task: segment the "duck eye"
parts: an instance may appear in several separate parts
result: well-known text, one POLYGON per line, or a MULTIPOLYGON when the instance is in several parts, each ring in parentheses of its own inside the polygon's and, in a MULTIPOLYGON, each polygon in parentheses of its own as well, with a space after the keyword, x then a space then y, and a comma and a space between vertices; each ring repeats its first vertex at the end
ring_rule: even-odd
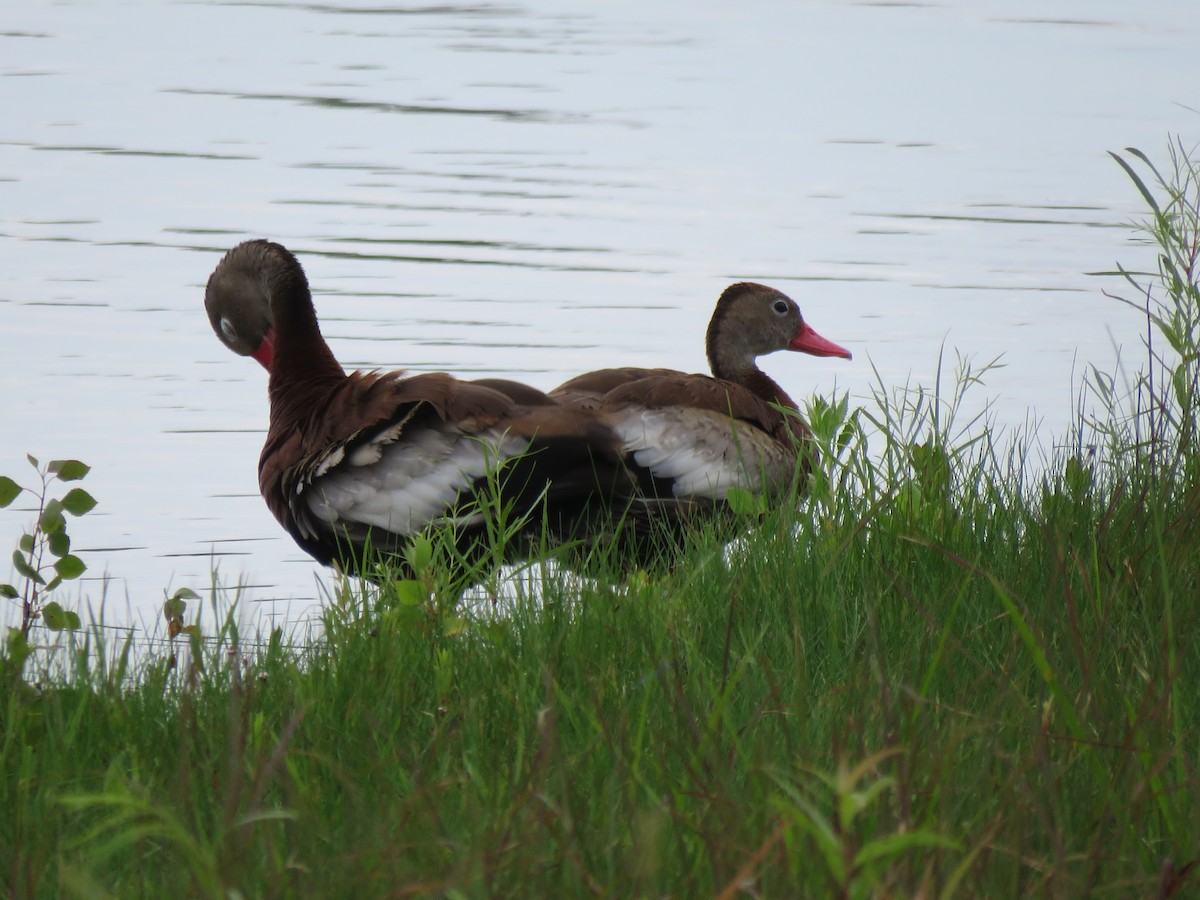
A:
POLYGON ((780 299, 775 301, 772 306, 774 312, 779 315, 785 315, 789 310, 788 304, 784 300, 780 299))

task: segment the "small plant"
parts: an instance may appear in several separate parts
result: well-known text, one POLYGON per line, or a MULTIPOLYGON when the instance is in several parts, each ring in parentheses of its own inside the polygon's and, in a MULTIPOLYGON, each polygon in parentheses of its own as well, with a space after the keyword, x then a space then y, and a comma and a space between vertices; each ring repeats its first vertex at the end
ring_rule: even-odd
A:
POLYGON ((1169 148, 1170 168, 1164 173, 1136 147, 1125 150, 1151 177, 1143 178, 1131 160, 1111 152, 1144 200, 1152 215, 1135 226, 1157 251, 1157 270, 1137 273, 1119 266, 1115 273, 1135 292, 1135 300, 1107 291, 1110 296, 1142 312, 1146 318, 1146 368, 1139 372, 1126 397, 1117 397, 1113 378, 1093 369, 1089 383, 1103 410, 1125 413, 1097 426, 1119 453, 1129 448, 1155 468, 1176 463, 1193 464, 1199 455, 1197 436, 1200 425, 1200 202, 1200 161, 1176 139, 1169 148))
POLYGON ((801 866, 813 857, 801 847, 801 838, 806 835, 815 845, 831 886, 836 888, 836 895, 845 898, 875 896, 886 880, 888 866, 910 855, 936 849, 962 850, 958 842, 926 829, 909 829, 901 825, 894 831, 864 829, 860 822, 886 793, 897 788, 896 778, 875 774, 883 761, 902 752, 894 748, 873 754, 852 768, 841 761, 833 774, 808 766, 801 767, 811 776, 807 784, 797 784, 792 778, 780 775, 776 780, 784 794, 777 802, 785 824, 784 839, 794 865, 801 866))
MULTIPOLYGON (((453 532, 440 534, 436 528, 414 536, 404 552, 404 561, 412 577, 385 580, 387 587, 381 594, 382 622, 405 629, 415 628, 429 635, 443 634, 449 636, 459 633, 467 626, 465 620, 454 612, 463 588, 462 584, 447 584, 447 573, 453 567, 445 565, 445 560, 454 556, 453 532)), ((473 575, 467 577, 478 577, 467 559, 455 560, 473 575)))
POLYGON ((53 460, 43 466, 34 456, 26 455, 41 484, 33 488, 23 487, 7 476, 0 476, 0 508, 7 507, 24 491, 37 497, 37 516, 32 530, 23 534, 12 557, 14 570, 25 581, 20 588, 8 583, 0 584, 0 597, 21 602, 20 642, 25 643, 34 622, 40 618, 45 626, 52 631, 77 630, 81 623, 77 613, 65 609, 56 601, 47 601, 45 597, 63 582, 80 577, 87 568, 82 560, 71 552, 71 541, 67 529, 67 513, 79 517, 91 511, 96 505, 95 499, 81 487, 73 487, 60 497, 50 497, 52 482, 73 482, 83 479, 91 468, 78 460, 53 460))
POLYGON ((183 624, 188 600, 200 600, 200 595, 188 588, 180 588, 164 600, 163 609, 163 614, 168 626, 168 637, 172 641, 181 634, 192 636, 200 636, 200 630, 197 624, 183 624))

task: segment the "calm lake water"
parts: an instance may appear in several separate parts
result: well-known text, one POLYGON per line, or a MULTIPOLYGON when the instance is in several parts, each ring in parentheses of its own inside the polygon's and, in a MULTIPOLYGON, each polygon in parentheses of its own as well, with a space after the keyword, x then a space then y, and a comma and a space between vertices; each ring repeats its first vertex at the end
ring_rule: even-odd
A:
MULTIPOLYGON (((1106 152, 1134 146, 1163 161, 1170 134, 1190 147, 1200 136, 1200 23, 1192 0, 866 2, 753 0, 736 4, 674 0, 443 4, 81 1, 7 6, 0 29, 0 415, 0 472, 30 483, 25 455, 80 458, 94 467, 84 484, 101 505, 70 527, 90 573, 65 598, 98 606, 107 574, 107 620, 154 621, 166 589, 208 590, 214 565, 227 583, 245 582, 251 610, 296 620, 317 601, 322 571, 281 532, 257 494, 256 465, 267 416, 265 372, 216 343, 202 310, 203 283, 223 252, 246 237, 272 237, 299 253, 314 286, 325 333, 344 365, 510 376, 546 389, 583 370, 621 364, 703 369, 702 337, 715 297, 731 280, 761 280, 791 293, 819 332, 855 351, 854 362, 774 357, 765 366, 797 397, 843 390, 865 398, 873 382, 933 384, 939 349, 1005 362, 976 393, 1004 426, 1040 419, 1044 440, 1066 432, 1082 367, 1112 368, 1119 343, 1138 356, 1138 317, 1100 293, 1115 282, 1087 273, 1154 265, 1126 225, 1142 213, 1134 189, 1106 152)), ((32 515, 26 504, 0 513, 0 546, 12 547, 32 515)))

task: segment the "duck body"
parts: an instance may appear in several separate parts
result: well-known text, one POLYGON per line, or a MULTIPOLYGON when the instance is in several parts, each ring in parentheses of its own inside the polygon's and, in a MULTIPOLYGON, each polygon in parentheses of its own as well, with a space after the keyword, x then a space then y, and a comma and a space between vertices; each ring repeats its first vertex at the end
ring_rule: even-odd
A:
POLYGON ((795 474, 797 461, 808 462, 802 451, 811 433, 803 420, 776 409, 742 387, 705 375, 657 369, 614 369, 591 373, 569 381, 549 392, 553 398, 596 412, 618 435, 644 495, 659 500, 724 500, 730 488, 774 492, 787 487, 795 474))
POLYGON ((795 302, 781 292, 759 284, 738 283, 723 291, 707 331, 706 344, 712 376, 665 369, 627 368, 605 369, 578 376, 553 389, 549 395, 559 402, 593 411, 619 435, 630 467, 638 479, 642 504, 661 513, 675 514, 723 501, 734 487, 777 498, 792 490, 798 476, 812 465, 811 432, 790 396, 757 366, 756 357, 778 350, 791 350, 819 356, 851 357, 847 350, 817 335, 804 321, 795 302))
POLYGON ((486 539, 490 519, 506 507, 514 518, 533 515, 528 527, 536 531, 544 519, 537 511, 544 500, 551 537, 560 541, 572 538, 601 496, 618 489, 625 474, 612 432, 586 416, 562 416, 549 404, 531 408, 518 405, 502 392, 436 372, 413 376, 353 373, 335 388, 322 392, 308 415, 295 419, 273 416, 259 465, 259 488, 273 514, 303 549, 321 562, 357 560, 366 546, 398 556, 411 536, 431 526, 452 528, 461 552, 486 539))
POLYGON ((270 422, 259 464, 259 488, 273 515, 305 551, 322 563, 336 562, 356 572, 368 547, 398 559, 412 536, 431 526, 449 526, 462 555, 479 557, 495 530, 506 521, 528 538, 543 529, 556 541, 578 538, 634 489, 619 437, 587 409, 561 407, 536 389, 503 379, 464 381, 444 373, 344 372, 321 336, 308 285, 298 260, 280 244, 250 240, 232 249, 216 268, 206 288, 206 305, 216 334, 235 352, 256 357, 269 369, 270 422))

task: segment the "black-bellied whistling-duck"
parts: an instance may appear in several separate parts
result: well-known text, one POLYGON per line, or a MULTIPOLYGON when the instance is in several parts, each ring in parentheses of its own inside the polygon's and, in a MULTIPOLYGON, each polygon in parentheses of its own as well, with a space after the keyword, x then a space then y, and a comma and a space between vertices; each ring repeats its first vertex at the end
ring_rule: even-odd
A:
POLYGON ((305 551, 324 564, 336 560, 346 569, 357 572, 365 546, 397 556, 412 536, 431 524, 452 524, 460 552, 482 553, 490 512, 476 498, 490 488, 511 522, 525 518, 524 535, 547 527, 553 539, 583 536, 590 521, 620 507, 634 488, 618 438, 588 410, 562 407, 531 387, 497 378, 470 383, 445 374, 345 373, 322 337, 306 277, 297 259, 283 245, 254 239, 230 249, 209 278, 204 301, 215 333, 234 352, 253 356, 269 369, 270 424, 259 464, 260 490, 272 513, 305 551))
POLYGON ((777 496, 791 488, 798 472, 811 464, 811 431, 800 416, 794 401, 756 365, 756 357, 780 350, 793 350, 817 356, 851 358, 850 352, 818 335, 804 320, 795 301, 779 291, 760 284, 740 283, 728 287, 719 299, 707 331, 706 346, 712 377, 663 369, 622 368, 601 370, 574 377, 548 394, 563 404, 595 410, 620 436, 640 481, 643 500, 661 511, 680 511, 725 498, 731 487, 777 496))

